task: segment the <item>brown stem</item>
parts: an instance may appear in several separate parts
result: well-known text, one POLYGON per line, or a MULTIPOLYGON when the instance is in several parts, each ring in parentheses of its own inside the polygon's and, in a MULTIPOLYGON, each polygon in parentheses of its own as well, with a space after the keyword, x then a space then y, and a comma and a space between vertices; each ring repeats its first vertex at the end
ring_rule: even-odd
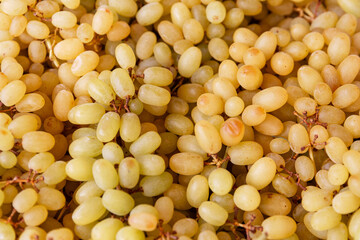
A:
POLYGON ((223 159, 219 158, 220 157, 216 154, 210 154, 210 155, 212 158, 213 159, 209 162, 204 162, 204 165, 216 165, 217 168, 220 168, 223 163, 230 160, 230 156, 228 155, 224 158, 223 159))
POLYGON ((296 177, 296 185, 300 187, 303 191, 306 191, 307 190, 306 187, 303 186, 300 181, 301 181, 301 180, 298 173, 295 173, 289 170, 282 166, 281 167, 285 172, 289 174, 289 176, 287 177, 285 177, 281 175, 279 175, 285 179, 289 180, 289 177, 296 177))
POLYGON ((245 229, 246 237, 247 235, 247 240, 251 240, 250 233, 250 232, 263 231, 263 227, 261 226, 256 226, 252 225, 253 221, 255 220, 256 216, 252 214, 250 217, 250 219, 248 222, 244 224, 240 223, 235 219, 231 222, 227 222, 231 225, 231 230, 234 234, 236 239, 241 239, 236 232, 236 227, 240 227, 245 229))
POLYGON ((12 184, 15 183, 19 184, 20 188, 24 189, 23 184, 30 183, 34 189, 35 191, 39 192, 39 190, 36 185, 39 182, 44 180, 44 177, 42 176, 38 178, 37 177, 37 172, 31 169, 30 168, 28 177, 26 179, 22 179, 18 176, 16 176, 12 179, 4 181, 1 181, 0 184, 4 184, 5 185, 1 188, 3 189, 7 186, 12 184))
POLYGON ((161 218, 158 223, 157 229, 158 227, 159 231, 159 236, 153 240, 169 240, 173 239, 174 240, 178 240, 179 238, 179 237, 175 235, 177 234, 176 231, 173 231, 169 232, 164 230, 163 225, 163 221, 161 218))

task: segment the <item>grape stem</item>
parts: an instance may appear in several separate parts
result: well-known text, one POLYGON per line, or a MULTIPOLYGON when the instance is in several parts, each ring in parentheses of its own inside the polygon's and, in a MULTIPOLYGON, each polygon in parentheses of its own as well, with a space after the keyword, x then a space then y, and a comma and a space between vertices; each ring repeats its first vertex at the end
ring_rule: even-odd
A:
POLYGON ((176 240, 180 238, 177 236, 176 235, 176 231, 173 231, 169 232, 164 230, 163 225, 163 221, 161 218, 158 223, 157 229, 158 227, 159 231, 159 236, 153 240, 172 240, 170 239, 176 240))
POLYGON ((120 104, 117 104, 115 100, 113 100, 110 102, 110 106, 114 109, 114 112, 118 113, 120 116, 121 112, 121 109, 124 108, 127 113, 131 112, 129 108, 129 103, 131 99, 131 96, 129 95, 125 97, 125 104, 123 100, 121 100, 120 104))
POLYGON ((18 176, 16 176, 12 179, 0 182, 0 185, 4 184, 5 185, 1 188, 3 189, 7 186, 12 184, 14 183, 18 183, 21 189, 25 189, 24 188, 23 184, 30 183, 36 192, 39 192, 39 190, 36 185, 39 182, 44 180, 44 177, 42 176, 38 177, 38 173, 30 168, 28 177, 26 179, 22 179, 18 176))
POLYGON ((300 187, 303 191, 306 191, 307 190, 306 187, 303 186, 300 181, 301 181, 298 173, 295 173, 287 169, 283 166, 280 166, 280 168, 281 168, 288 174, 290 175, 287 177, 285 177, 281 175, 278 175, 287 180, 291 179, 289 178, 291 177, 296 177, 296 185, 300 187))
POLYGON ((172 96, 177 94, 174 93, 178 90, 178 89, 183 83, 185 79, 184 77, 180 76, 176 77, 175 80, 177 81, 176 85, 174 80, 174 84, 171 88, 171 94, 172 96))
POLYGON ((21 227, 19 225, 24 222, 24 219, 22 218, 19 219, 19 221, 15 222, 12 220, 14 216, 17 212, 15 208, 14 207, 11 213, 8 218, 7 217, 6 223, 11 224, 15 229, 19 229, 21 231, 25 230, 21 227))
POLYGON ((239 235, 236 232, 236 227, 240 227, 245 229, 246 237, 247 240, 251 240, 250 232, 256 232, 257 230, 259 231, 263 231, 263 227, 261 226, 256 226, 252 225, 252 222, 255 220, 256 216, 252 214, 251 213, 249 221, 246 223, 245 224, 239 223, 237 219, 235 219, 231 222, 227 222, 231 225, 231 230, 235 236, 236 239, 239 240, 241 239, 239 235))
POLYGON ((61 219, 67 209, 69 209, 69 208, 73 201, 73 199, 71 199, 66 206, 63 207, 60 212, 57 218, 58 221, 61 219))
POLYGON ((311 3, 310 1, 304 8, 299 7, 295 7, 294 10, 294 11, 299 13, 299 17, 303 18, 308 21, 310 22, 314 21, 314 20, 316 17, 317 8, 315 11, 315 15, 310 9, 309 6, 311 3))
POLYGON ((40 18, 41 21, 50 21, 53 19, 49 18, 45 18, 42 12, 37 9, 32 7, 33 6, 28 6, 28 10, 30 10, 33 14, 36 17, 40 18))
POLYGON ((211 158, 213 159, 209 162, 204 162, 204 165, 216 165, 217 168, 220 168, 222 164, 230 160, 230 156, 228 154, 225 158, 221 159, 217 154, 210 154, 209 156, 213 157, 211 158))
POLYGON ((102 46, 101 41, 103 41, 105 38, 105 36, 102 36, 95 33, 95 35, 92 40, 88 43, 87 42, 86 46, 92 46, 95 52, 97 52, 97 53, 101 51, 102 47, 100 46, 102 46))
POLYGON ((15 106, 12 106, 8 108, 4 109, 3 110, 4 104, 2 103, 0 103, 0 113, 9 113, 12 118, 13 116, 17 111, 15 106))
POLYGON ((54 33, 49 36, 49 38, 45 39, 45 44, 48 50, 49 54, 49 60, 52 61, 56 68, 59 68, 60 65, 57 58, 56 57, 53 50, 55 46, 56 42, 56 37, 58 30, 58 28, 55 28, 54 33))
MULTIPOLYGON (((315 113, 313 116, 308 116, 306 111, 305 111, 301 114, 300 114, 295 111, 292 113, 299 118, 299 123, 303 125, 306 129, 309 135, 310 135, 310 131, 313 126, 318 125, 322 126, 325 128, 327 128, 327 123, 320 122, 319 119, 319 113, 320 109, 318 108, 316 108, 315 113)), ((324 143, 315 143, 315 142, 318 137, 317 135, 314 135, 314 139, 310 139, 309 144, 310 145, 303 146, 301 149, 301 151, 303 151, 307 148, 309 148, 309 156, 311 160, 315 163, 313 153, 313 146, 315 145, 326 144, 326 142, 324 143)))

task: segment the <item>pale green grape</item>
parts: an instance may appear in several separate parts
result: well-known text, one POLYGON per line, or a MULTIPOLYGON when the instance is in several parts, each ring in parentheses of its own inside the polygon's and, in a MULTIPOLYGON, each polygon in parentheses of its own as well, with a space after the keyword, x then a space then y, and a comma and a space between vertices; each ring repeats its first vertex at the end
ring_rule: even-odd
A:
POLYGON ((122 149, 117 143, 113 142, 109 142, 104 145, 102 149, 102 154, 103 158, 109 161, 113 164, 119 164, 124 158, 124 153, 122 149))
POLYGON ((95 159, 87 157, 78 157, 80 158, 75 158, 67 162, 65 170, 68 177, 75 180, 80 181, 87 181, 93 179, 92 167, 95 161, 95 159))
POLYGON ((75 224, 80 225, 86 225, 93 222, 97 220, 106 212, 106 208, 104 207, 102 203, 102 199, 99 197, 92 197, 87 199, 78 206, 74 211, 72 215, 72 218, 75 224))
POLYGON ((36 205, 34 206, 25 212, 24 212, 23 216, 25 224, 28 226, 37 226, 41 224, 45 221, 48 216, 48 211, 45 206, 41 205, 36 205))
POLYGON ((119 165, 118 170, 119 180, 120 186, 131 189, 131 188, 135 187, 139 180, 140 176, 140 167, 139 163, 135 159, 131 157, 127 157, 122 160, 119 165))
POLYGON ((104 159, 100 159, 95 161, 92 167, 92 171, 94 179, 96 183, 101 189, 105 191, 105 190, 115 188, 118 184, 118 175, 116 170, 112 164, 112 163, 104 159))
POLYGON ((120 126, 120 115, 114 112, 107 112, 107 113, 103 115, 98 124, 96 130, 96 137, 102 142, 108 142, 112 140, 116 135, 119 130, 120 126))
POLYGON ((98 223, 92 228, 91 233, 91 238, 94 240, 111 239, 115 239, 117 233, 124 225, 119 219, 113 218, 107 218, 98 223))
POLYGON ((142 187, 144 196, 153 197, 153 196, 157 196, 163 193, 170 188, 171 185, 173 181, 173 178, 171 174, 167 172, 163 172, 162 174, 155 176, 146 176, 140 180, 139 186, 142 187))
POLYGON ((97 103, 86 103, 84 104, 78 105, 72 108, 68 113, 68 118, 71 123, 76 124, 93 124, 98 123, 105 112, 105 110, 103 106, 97 103))
POLYGON ((26 212, 28 210, 32 207, 33 207, 36 202, 38 201, 38 196, 37 192, 33 189, 31 188, 27 188, 29 189, 25 189, 18 193, 13 200, 12 204, 14 208, 17 212, 22 213, 26 212))
POLYGON ((161 142, 161 138, 159 134, 157 132, 153 131, 149 131, 140 136, 138 139, 131 144, 129 149, 130 153, 136 157, 136 156, 148 154, 152 153, 160 146, 161 142))
MULTIPOLYGON (((18 239, 21 240, 26 240, 30 239, 34 236, 36 236, 40 239, 46 239, 46 233, 42 228, 38 227, 33 227, 29 226, 27 227, 26 227, 19 237, 18 239)), ((6 239, 8 239, 7 237, 6 239)))
POLYGON ((228 217, 228 214, 226 210, 216 203, 214 202, 206 201, 201 203, 198 209, 199 214, 202 219, 203 219, 207 222, 215 226, 219 226, 223 225, 226 221, 228 217))
POLYGON ((75 140, 69 145, 69 149, 68 150, 71 156, 75 158, 82 157, 95 157, 100 155, 102 151, 103 145, 103 143, 93 136, 85 136, 75 140))
POLYGON ((209 195, 209 191, 208 182, 207 178, 201 175, 194 175, 196 176, 192 177, 190 181, 186 190, 186 196, 187 200, 191 206, 198 208, 202 202, 208 200, 209 195))
POLYGON ((53 188, 47 187, 42 187, 39 192, 38 195, 38 204, 44 205, 48 210, 53 211, 59 210, 65 206, 66 200, 64 194, 58 190, 53 188))
POLYGON ((47 233, 46 238, 47 239, 59 240, 63 239, 67 239, 72 240, 74 238, 73 233, 70 229, 66 228, 57 228, 59 229, 51 230, 51 231, 47 233))
POLYGON ((259 205, 261 200, 260 195, 256 188, 250 185, 242 185, 235 190, 234 195, 234 201, 237 207, 245 211, 252 211, 258 208, 259 205))
POLYGON ((100 80, 95 78, 91 79, 90 78, 88 85, 88 91, 90 96, 97 102, 101 104, 108 105, 109 105, 111 101, 115 99, 115 94, 111 87, 107 84, 100 80))
POLYGON ((138 161, 140 168, 140 174, 143 175, 154 176, 159 175, 165 171, 165 164, 164 160, 161 156, 153 154, 146 154, 144 155, 140 155, 136 157, 137 162, 138 161))
POLYGON ((145 236, 144 232, 137 229, 133 227, 129 226, 125 226, 118 231, 116 235, 116 240, 130 240, 134 239, 141 240, 145 240, 145 236))
POLYGON ((13 167, 17 164, 17 158, 15 154, 9 151, 4 151, 0 153, 0 166, 4 168, 9 169, 13 167))
POLYGON ((223 168, 218 168, 213 171, 209 174, 208 180, 209 186, 212 191, 213 192, 218 195, 224 195, 230 192, 231 189, 233 185, 233 177, 229 171, 223 168))
POLYGON ((53 163, 45 170, 45 171, 42 176, 44 177, 44 182, 49 185, 54 185, 59 183, 65 179, 67 177, 66 172, 66 162, 62 161, 57 161, 53 163))
POLYGON ((16 238, 15 231, 11 225, 2 220, 1 222, 0 220, 0 239, 3 240, 15 240, 16 238))
POLYGON ((91 197, 100 197, 104 192, 103 190, 96 185, 95 181, 91 180, 83 183, 79 186, 74 194, 75 195, 74 197, 77 203, 81 204, 83 202, 87 199, 91 197))
POLYGON ((117 215, 119 216, 123 216, 127 214, 131 211, 135 204, 134 199, 127 193, 123 191, 119 190, 111 189, 107 189, 104 193, 102 197, 102 203, 105 208, 112 213, 117 215))
POLYGON ((140 204, 131 210, 130 215, 128 219, 128 222, 130 226, 138 229, 144 231, 151 231, 155 230, 156 227, 158 222, 159 214, 157 210, 157 209, 150 205, 146 204, 140 204))
POLYGON ((44 153, 39 153, 37 154, 29 160, 28 167, 33 170, 37 172, 41 173, 47 170, 48 167, 55 162, 55 158, 54 158, 53 154, 52 154, 48 152, 42 152, 44 153))

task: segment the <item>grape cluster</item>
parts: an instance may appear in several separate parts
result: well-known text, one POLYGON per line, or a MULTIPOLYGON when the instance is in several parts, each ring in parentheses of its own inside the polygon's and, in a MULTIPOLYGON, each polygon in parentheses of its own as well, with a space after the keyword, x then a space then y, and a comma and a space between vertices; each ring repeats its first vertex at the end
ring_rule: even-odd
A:
POLYGON ((251 240, 309 240, 322 239, 337 240, 360 239, 360 0, 56 0, 0 0, 0 240, 251 240))

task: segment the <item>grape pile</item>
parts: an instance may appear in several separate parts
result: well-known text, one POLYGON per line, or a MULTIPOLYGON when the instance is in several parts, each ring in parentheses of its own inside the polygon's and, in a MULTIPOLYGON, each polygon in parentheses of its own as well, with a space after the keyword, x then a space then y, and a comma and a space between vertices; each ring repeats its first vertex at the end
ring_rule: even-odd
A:
POLYGON ((322 239, 337 240, 360 239, 360 0, 60 0, 0 0, 0 240, 260 240, 309 240, 322 239))

